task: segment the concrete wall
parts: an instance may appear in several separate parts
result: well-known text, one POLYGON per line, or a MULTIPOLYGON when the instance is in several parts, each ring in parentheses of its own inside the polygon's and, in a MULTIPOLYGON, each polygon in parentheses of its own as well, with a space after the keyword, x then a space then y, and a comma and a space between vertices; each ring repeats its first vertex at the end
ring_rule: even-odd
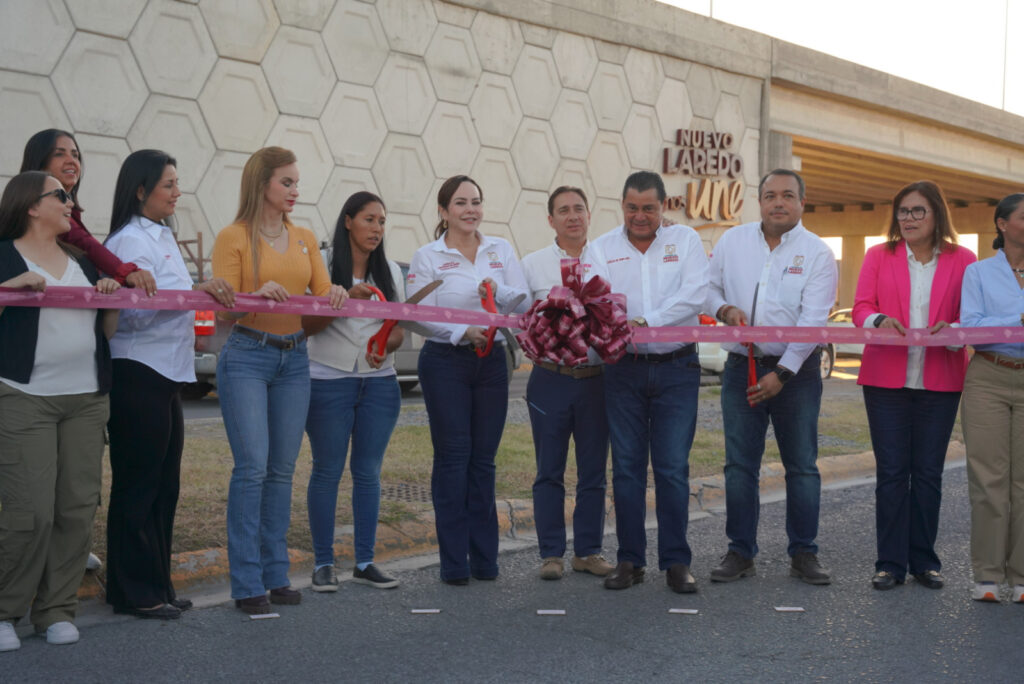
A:
MULTIPOLYGON (((201 232, 211 237, 235 216, 241 167, 251 152, 271 143, 294 149, 299 159, 301 196, 293 217, 328 239, 346 196, 362 188, 380 193, 389 207, 389 255, 404 260, 431 238, 436 218, 436 191, 445 177, 469 172, 485 191, 485 232, 509 237, 523 255, 549 242, 545 202, 550 189, 566 183, 582 186, 592 199, 594 233, 602 233, 621 222, 618 200, 624 178, 631 170, 659 168, 661 148, 672 140, 677 127, 732 132, 746 161, 746 200, 742 219, 754 219, 760 138, 762 81, 647 49, 664 47, 640 35, 614 43, 544 26, 544 12, 520 20, 485 10, 523 10, 529 3, 486 3, 480 9, 430 0, 6 0, 0 4, 0 115, 5 124, 0 146, 0 185, 18 170, 24 141, 35 131, 52 126, 74 131, 86 162, 81 197, 87 226, 98 234, 106 233, 115 177, 121 161, 131 150, 157 146, 178 157, 183 196, 177 209, 181 238, 201 232)), ((695 16, 659 6, 652 10, 678 20, 695 16)), ((670 192, 682 192, 683 178, 669 176, 670 192)))

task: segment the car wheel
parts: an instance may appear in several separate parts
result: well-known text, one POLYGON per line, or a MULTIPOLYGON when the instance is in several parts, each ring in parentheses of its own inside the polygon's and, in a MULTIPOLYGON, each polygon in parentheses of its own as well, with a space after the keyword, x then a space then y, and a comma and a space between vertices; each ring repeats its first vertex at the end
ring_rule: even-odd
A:
POLYGON ((835 357, 835 348, 833 344, 830 344, 822 350, 820 370, 822 379, 828 379, 832 374, 835 357))

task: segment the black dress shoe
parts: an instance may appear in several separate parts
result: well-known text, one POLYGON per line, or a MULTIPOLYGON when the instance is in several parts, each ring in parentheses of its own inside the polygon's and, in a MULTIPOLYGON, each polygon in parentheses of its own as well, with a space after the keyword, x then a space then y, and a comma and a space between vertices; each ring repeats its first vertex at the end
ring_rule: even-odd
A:
POLYGON ((467 586, 469 583, 469 577, 461 577, 459 578, 444 579, 443 582, 449 585, 454 586, 467 586))
POLYGON ((180 618, 181 614, 181 610, 170 604, 163 604, 158 607, 150 609, 145 609, 127 606, 113 609, 115 613, 132 615, 144 619, 171 620, 180 618))
POLYGON ((625 589, 643 582, 645 570, 643 567, 636 568, 631 562, 620 562, 612 573, 607 576, 604 581, 604 586, 606 589, 617 590, 625 589))
POLYGON ((188 610, 193 607, 193 603, 190 599, 175 598, 169 602, 172 606, 178 609, 183 612, 188 610))
POLYGON ((944 579, 938 571, 934 570, 929 570, 922 573, 916 573, 912 575, 918 583, 927 588, 932 589, 942 589, 944 585, 944 579))
POLYGON ((696 582, 687 565, 681 563, 677 563, 670 566, 666 573, 666 577, 669 588, 676 593, 697 593, 697 587, 696 582))
POLYGON ((904 583, 903 579, 898 578, 892 573, 888 571, 877 571, 870 581, 875 590, 889 590, 904 583))
POLYGON ((302 594, 297 590, 293 589, 289 586, 269 590, 269 599, 270 603, 281 605, 297 605, 301 603, 302 594))

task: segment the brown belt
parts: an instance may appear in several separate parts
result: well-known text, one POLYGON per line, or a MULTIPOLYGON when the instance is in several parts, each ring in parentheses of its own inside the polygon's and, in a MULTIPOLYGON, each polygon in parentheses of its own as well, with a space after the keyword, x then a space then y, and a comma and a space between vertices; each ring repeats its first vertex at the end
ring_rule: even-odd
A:
POLYGON ((583 379, 593 377, 603 373, 603 365, 593 365, 577 367, 570 367, 549 362, 543 361, 534 361, 535 366, 541 368, 564 375, 570 376, 576 379, 583 379))
POLYGON ((976 351, 975 354, 997 365, 1017 370, 1024 369, 1024 359, 1016 359, 1012 357, 1005 357, 986 351, 976 351))

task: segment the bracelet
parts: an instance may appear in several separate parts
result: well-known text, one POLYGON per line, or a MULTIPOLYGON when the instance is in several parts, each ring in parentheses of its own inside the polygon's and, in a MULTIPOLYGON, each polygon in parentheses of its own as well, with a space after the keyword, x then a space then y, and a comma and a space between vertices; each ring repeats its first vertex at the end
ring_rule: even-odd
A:
POLYGON ((728 305, 728 304, 719 310, 718 320, 724 323, 726 314, 732 309, 737 308, 733 305, 728 305))
POLYGON ((873 324, 875 328, 879 328, 882 323, 890 317, 883 314, 879 314, 879 315, 875 320, 873 324))

